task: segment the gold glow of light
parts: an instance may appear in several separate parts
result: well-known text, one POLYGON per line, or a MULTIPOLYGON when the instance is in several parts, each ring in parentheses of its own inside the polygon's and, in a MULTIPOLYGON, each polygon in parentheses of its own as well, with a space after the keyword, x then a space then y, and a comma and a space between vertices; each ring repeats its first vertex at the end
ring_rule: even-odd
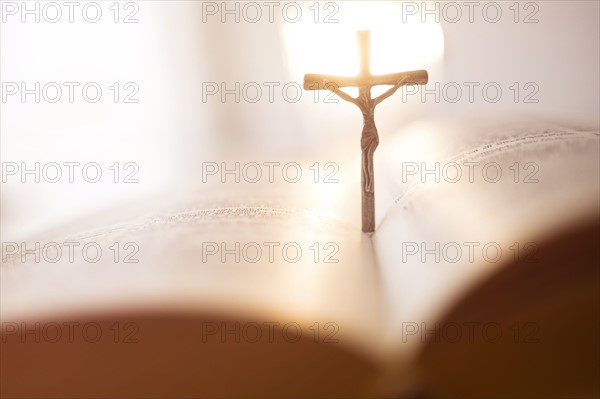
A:
POLYGON ((339 9, 332 17, 339 21, 328 24, 322 21, 325 15, 331 14, 332 8, 325 12, 321 7, 322 15, 318 24, 309 18, 294 24, 285 24, 283 28, 289 68, 294 78, 300 79, 304 73, 322 73, 352 76, 359 72, 359 59, 356 38, 356 30, 371 30, 371 73, 376 74, 392 73, 420 69, 428 69, 442 60, 444 51, 444 37, 440 24, 430 21, 423 23, 417 18, 406 18, 403 23, 401 2, 339 2, 339 9))

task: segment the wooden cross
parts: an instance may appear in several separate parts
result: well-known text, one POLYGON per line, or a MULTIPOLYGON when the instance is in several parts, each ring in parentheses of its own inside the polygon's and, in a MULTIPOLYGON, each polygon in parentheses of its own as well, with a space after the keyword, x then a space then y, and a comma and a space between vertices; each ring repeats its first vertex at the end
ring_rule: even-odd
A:
POLYGON ((316 74, 305 74, 304 79, 304 90, 330 90, 341 98, 358 106, 363 114, 364 124, 361 138, 362 160, 362 173, 361 177, 362 193, 362 232, 375 232, 373 155, 379 143, 379 139, 374 119, 375 106, 396 92, 400 87, 405 85, 426 84, 428 80, 428 73, 424 70, 413 71, 382 75, 372 75, 369 68, 370 60, 370 31, 357 31, 360 60, 360 73, 355 77, 350 77, 316 74), (371 98, 371 88, 378 85, 390 85, 394 86, 376 98, 371 98), (360 92, 357 98, 352 97, 339 88, 357 86, 360 92))

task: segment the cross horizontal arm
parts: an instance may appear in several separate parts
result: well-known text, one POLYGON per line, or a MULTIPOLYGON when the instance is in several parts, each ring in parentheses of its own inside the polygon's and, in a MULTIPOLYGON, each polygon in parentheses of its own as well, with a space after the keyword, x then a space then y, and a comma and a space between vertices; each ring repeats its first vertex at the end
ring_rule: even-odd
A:
POLYGON ((353 86, 357 87, 358 83, 358 79, 356 77, 338 76, 334 75, 312 74, 305 74, 304 79, 304 90, 326 90, 332 88, 336 89, 337 88, 353 86))
POLYGON ((372 75, 368 77, 368 82, 371 86, 382 85, 395 85, 401 82, 402 86, 406 85, 425 84, 428 82, 428 72, 425 70, 417 70, 415 71, 409 71, 405 72, 381 75, 372 75))
POLYGON ((426 84, 428 81, 428 74, 426 70, 411 71, 384 75, 374 75, 353 77, 318 74, 306 74, 304 77, 304 90, 324 90, 334 88, 334 89, 353 86, 356 87, 360 85, 374 86, 381 85, 395 85, 401 81, 403 85, 426 84))

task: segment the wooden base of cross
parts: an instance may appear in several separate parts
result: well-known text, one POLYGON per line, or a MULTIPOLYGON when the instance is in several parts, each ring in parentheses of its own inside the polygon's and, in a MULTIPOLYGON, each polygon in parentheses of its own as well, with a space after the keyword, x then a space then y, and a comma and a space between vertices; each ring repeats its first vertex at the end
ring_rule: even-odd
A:
POLYGON ((374 113, 376 105, 393 94, 402 86, 407 85, 426 84, 428 80, 428 71, 422 70, 383 75, 372 75, 369 68, 370 50, 370 31, 358 31, 358 40, 360 59, 360 73, 355 77, 350 77, 316 74, 305 74, 304 79, 304 90, 330 90, 341 98, 358 106, 363 115, 364 123, 361 139, 362 156, 361 161, 362 211, 362 232, 375 232, 374 184, 373 155, 379 143, 379 139, 374 119, 374 113), (391 88, 376 98, 371 98, 371 88, 378 85, 391 85, 391 88), (358 97, 352 97, 340 89, 349 86, 358 87, 359 91, 358 97))

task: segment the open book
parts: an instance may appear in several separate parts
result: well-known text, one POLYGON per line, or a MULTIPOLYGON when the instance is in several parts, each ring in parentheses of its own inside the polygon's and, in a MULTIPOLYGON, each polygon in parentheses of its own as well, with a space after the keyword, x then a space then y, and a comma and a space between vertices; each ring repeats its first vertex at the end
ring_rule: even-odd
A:
POLYGON ((351 153, 357 157, 341 162, 279 162, 270 182, 267 165, 251 159, 232 175, 223 176, 221 160, 204 163, 196 181, 184 190, 90 218, 23 243, 3 243, 1 276, 2 362, 2 397, 387 397, 400 395, 468 397, 561 396, 593 397, 599 395, 598 323, 600 147, 598 129, 542 123, 485 124, 448 122, 411 125, 394 136, 383 137, 375 157, 376 185, 376 233, 361 234, 358 143, 351 153), (304 177, 295 181, 298 170, 304 177))

